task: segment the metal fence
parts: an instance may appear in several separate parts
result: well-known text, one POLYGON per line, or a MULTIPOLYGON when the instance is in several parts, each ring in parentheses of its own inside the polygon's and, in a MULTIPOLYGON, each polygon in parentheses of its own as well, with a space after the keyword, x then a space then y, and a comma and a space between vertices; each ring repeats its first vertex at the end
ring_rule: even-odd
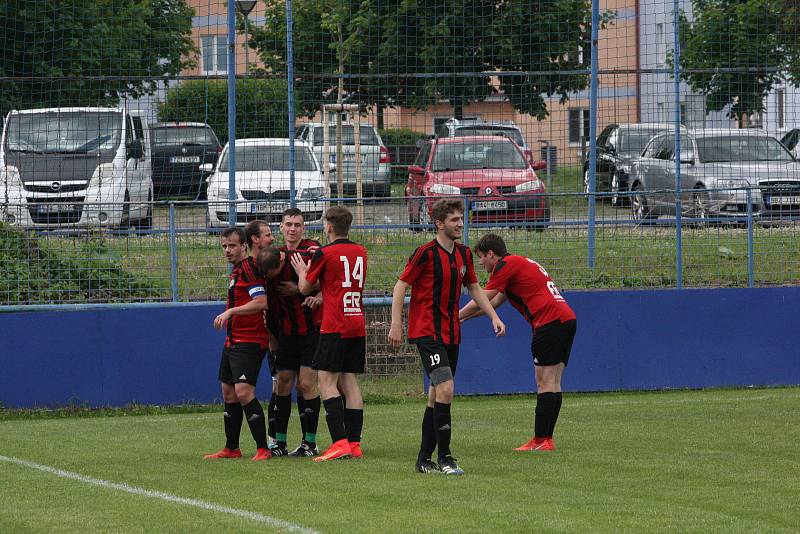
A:
MULTIPOLYGON (((304 146, 311 152, 330 193, 355 196, 359 174, 365 199, 346 198, 358 215, 352 236, 370 251, 368 288, 376 332, 387 325, 385 299, 413 248, 431 238, 422 199, 406 195, 430 194, 430 185, 454 178, 426 167, 426 144, 455 142, 453 138, 481 135, 484 149, 458 160, 461 183, 446 183, 471 206, 463 241, 473 244, 484 232, 499 231, 514 251, 538 259, 563 289, 718 287, 800 284, 797 219, 800 214, 800 163, 795 159, 800 132, 800 9, 789 0, 615 0, 480 3, 470 0, 361 2, 301 0, 159 0, 123 2, 60 0, 8 0, 0 5, 0 105, 4 125, 0 154, 0 260, 3 270, 0 310, 97 303, 176 303, 221 299, 226 273, 216 234, 237 212, 241 222, 260 216, 278 222, 267 208, 300 202, 309 189, 296 158, 304 146), (278 138, 288 148, 279 185, 266 184, 259 205, 241 191, 248 155, 234 140, 278 138), (529 200, 545 204, 520 212, 519 178, 501 168, 481 169, 477 158, 488 157, 489 143, 512 142, 544 184, 529 200), (429 186, 413 187, 416 166, 429 186), (207 192, 213 171, 225 179, 207 192), (275 190, 289 191, 273 204, 275 190)), ((374 354, 390 354, 377 333, 374 354)), ((310 201, 322 209, 333 201, 316 196, 310 201)), ((309 224, 308 233, 320 239, 319 227, 309 224)))

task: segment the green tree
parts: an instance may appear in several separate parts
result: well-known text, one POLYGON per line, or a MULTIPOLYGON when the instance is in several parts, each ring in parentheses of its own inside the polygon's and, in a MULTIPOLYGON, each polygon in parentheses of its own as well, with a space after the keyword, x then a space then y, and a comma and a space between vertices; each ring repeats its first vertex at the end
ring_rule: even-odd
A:
MULTIPOLYGON (((248 78, 236 80, 237 102, 236 122, 237 138, 268 137, 286 137, 288 133, 286 102, 287 85, 284 79, 267 79, 248 78)), ((227 84, 226 80, 190 80, 170 89, 163 103, 159 105, 158 113, 160 121, 193 122, 203 122, 209 124, 223 144, 228 140, 227 84)))
MULTIPOLYGON (((707 110, 718 111, 730 105, 728 115, 738 119, 764 110, 764 99, 778 83, 788 83, 796 87, 800 85, 800 72, 796 67, 800 63, 799 4, 790 0, 692 0, 694 20, 690 22, 684 12, 679 17, 679 29, 682 40, 680 63, 681 70, 680 77, 688 83, 693 90, 705 95, 707 110)), ((670 56, 669 63, 674 66, 674 57, 670 56)))
POLYGON ((15 108, 100 105, 117 103, 122 96, 136 97, 153 92, 157 87, 158 77, 175 75, 194 64, 196 53, 191 37, 192 9, 182 0, 2 0, 0 6, 0 113, 15 108))

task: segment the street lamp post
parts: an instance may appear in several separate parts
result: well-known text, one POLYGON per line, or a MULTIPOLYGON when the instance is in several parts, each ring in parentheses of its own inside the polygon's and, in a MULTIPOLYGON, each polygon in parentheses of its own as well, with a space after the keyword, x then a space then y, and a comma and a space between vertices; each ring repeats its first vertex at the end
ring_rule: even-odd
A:
POLYGON ((236 0, 235 3, 237 8, 243 15, 245 19, 245 58, 246 76, 249 76, 249 15, 254 8, 257 2, 256 0, 236 0))

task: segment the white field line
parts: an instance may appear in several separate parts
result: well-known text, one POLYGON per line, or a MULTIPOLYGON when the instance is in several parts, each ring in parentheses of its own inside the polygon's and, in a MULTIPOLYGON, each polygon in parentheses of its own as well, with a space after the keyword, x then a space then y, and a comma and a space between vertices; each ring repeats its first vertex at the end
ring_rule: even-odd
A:
POLYGON ((233 508, 209 502, 182 497, 164 492, 149 490, 122 483, 118 483, 95 478, 16 458, 0 455, 0 461, 25 467, 93 486, 106 488, 198 508, 214 512, 228 514, 260 523, 265 524, 283 531, 310 534, 317 534, 314 530, 276 518, 253 512, 233 508))

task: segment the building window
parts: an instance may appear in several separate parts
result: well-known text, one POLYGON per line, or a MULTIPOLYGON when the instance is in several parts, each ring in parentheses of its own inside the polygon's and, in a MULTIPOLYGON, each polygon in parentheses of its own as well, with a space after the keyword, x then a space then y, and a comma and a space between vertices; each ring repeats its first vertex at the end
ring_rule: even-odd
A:
POLYGON ((227 52, 228 44, 227 35, 206 35, 201 37, 201 66, 203 74, 227 74, 227 52))
POLYGON ((776 111, 777 127, 779 130, 785 128, 785 89, 778 89, 776 92, 776 111))
POLYGON ((583 143, 588 143, 588 139, 590 132, 590 114, 589 109, 579 108, 572 108, 568 110, 568 140, 571 145, 579 145, 583 143))
POLYGON ((666 43, 665 28, 663 23, 657 23, 656 26, 656 64, 659 66, 664 66, 666 61, 666 43))

